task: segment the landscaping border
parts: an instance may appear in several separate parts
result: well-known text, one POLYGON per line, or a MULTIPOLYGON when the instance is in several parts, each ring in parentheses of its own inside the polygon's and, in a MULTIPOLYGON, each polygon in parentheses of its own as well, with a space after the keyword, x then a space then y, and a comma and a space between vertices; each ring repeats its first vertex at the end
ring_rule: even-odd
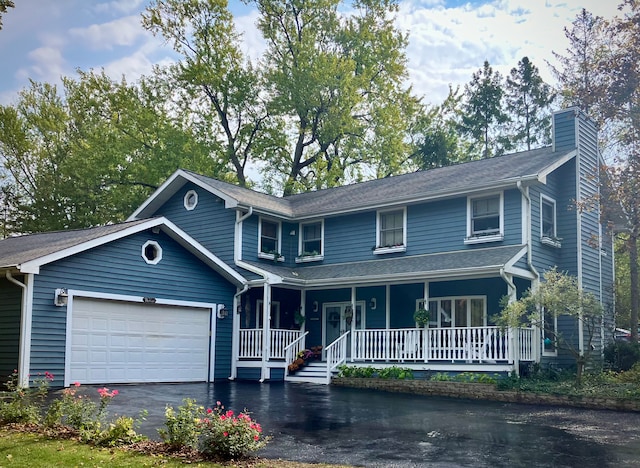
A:
POLYGON ((372 389, 390 392, 449 397, 529 404, 538 404, 607 410, 640 412, 640 401, 593 397, 558 395, 507 390, 503 391, 498 390, 494 384, 447 381, 407 380, 389 380, 374 378, 354 378, 336 377, 331 380, 332 385, 346 387, 372 389))

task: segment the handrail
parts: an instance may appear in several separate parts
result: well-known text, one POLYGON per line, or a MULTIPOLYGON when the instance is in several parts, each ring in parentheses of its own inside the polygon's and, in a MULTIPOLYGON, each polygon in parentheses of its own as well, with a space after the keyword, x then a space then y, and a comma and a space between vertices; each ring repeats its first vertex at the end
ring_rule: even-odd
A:
POLYGON ((327 366, 326 383, 329 384, 331 379, 331 374, 333 370, 345 362, 347 358, 347 338, 351 331, 347 331, 333 342, 326 347, 326 356, 327 366))
POLYGON ((305 348, 304 344, 300 346, 300 343, 304 343, 306 337, 310 333, 307 331, 284 348, 285 358, 285 378, 288 374, 288 368, 289 364, 293 363, 294 357, 301 351, 305 348), (295 351, 293 350, 295 346, 295 351))

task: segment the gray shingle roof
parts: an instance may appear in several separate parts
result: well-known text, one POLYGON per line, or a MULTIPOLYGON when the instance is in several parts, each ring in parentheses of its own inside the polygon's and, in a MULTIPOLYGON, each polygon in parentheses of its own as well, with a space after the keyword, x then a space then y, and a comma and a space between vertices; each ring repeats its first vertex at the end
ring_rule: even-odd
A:
POLYGON ((11 237, 0 241, 0 268, 12 267, 64 250, 101 237, 119 232, 130 227, 149 221, 148 219, 79 230, 58 231, 11 237))
POLYGON ((401 279, 403 275, 410 276, 425 276, 445 274, 449 276, 457 274, 471 274, 476 273, 480 270, 499 270, 523 250, 524 245, 516 245, 487 248, 473 249, 451 252, 395 258, 364 261, 359 262, 289 268, 266 262, 262 263, 250 261, 245 262, 293 282, 305 282, 312 283, 327 280, 349 280, 354 282, 375 280, 393 277, 401 279))
POLYGON ((520 178, 535 178, 547 168, 572 152, 553 152, 551 146, 539 149, 506 155, 440 168, 406 174, 333 188, 302 193, 286 197, 277 197, 261 193, 194 173, 189 173, 204 183, 236 200, 241 204, 264 210, 287 217, 298 218, 325 215, 337 212, 364 209, 396 202, 401 203, 411 200, 442 196, 449 194, 473 191, 509 183, 514 183, 520 178))

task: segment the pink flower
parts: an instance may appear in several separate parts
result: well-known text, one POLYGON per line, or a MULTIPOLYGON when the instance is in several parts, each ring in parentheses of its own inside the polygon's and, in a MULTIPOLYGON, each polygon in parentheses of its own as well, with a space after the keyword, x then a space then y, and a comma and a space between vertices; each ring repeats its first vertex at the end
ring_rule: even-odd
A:
POLYGON ((54 376, 53 374, 49 372, 45 372, 45 378, 50 381, 52 381, 54 380, 54 376))
POLYGON ((259 440, 259 436, 257 435, 255 435, 254 438, 255 441, 258 441, 259 440))
POLYGON ((229 433, 225 431, 223 434, 225 437, 228 437, 229 433))
POLYGON ((210 408, 207 408, 206 412, 209 414, 210 414, 214 411, 210 408))
POLYGON ((223 421, 227 419, 225 415, 220 415, 220 420, 223 421))
POLYGON ((221 406, 221 402, 219 401, 217 401, 216 404, 216 406, 221 406))
POLYGON ((81 385, 79 381, 78 383, 77 381, 72 384, 76 387, 79 387, 81 385))
POLYGON ((113 396, 117 396, 119 393, 119 391, 117 390, 113 390, 111 394, 113 396))

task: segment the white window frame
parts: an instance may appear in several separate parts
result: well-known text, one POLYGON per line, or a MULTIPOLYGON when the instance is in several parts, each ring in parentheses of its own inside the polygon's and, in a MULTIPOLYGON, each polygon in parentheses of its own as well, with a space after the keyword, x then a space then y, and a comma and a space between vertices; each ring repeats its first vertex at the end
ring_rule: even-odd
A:
POLYGON ((401 208, 388 209, 377 211, 376 220, 376 247, 373 252, 376 255, 391 253, 404 252, 406 251, 407 241, 407 210, 405 206, 401 208), (381 234, 382 216, 389 214, 397 212, 402 212, 403 220, 403 238, 402 245, 398 245, 386 247, 381 245, 381 234))
POLYGON ((467 197, 467 236, 464 241, 465 244, 472 244, 492 242, 496 242, 504 240, 504 192, 496 192, 479 195, 476 195, 467 197), (484 235, 472 232, 473 220, 473 201, 491 198, 499 197, 499 227, 498 232, 484 235))
POLYGON ((540 237, 541 243, 552 247, 559 248, 561 247, 561 239, 557 235, 557 208, 556 201, 552 198, 542 194, 540 196, 540 237), (553 235, 550 236, 544 233, 543 206, 546 204, 551 205, 553 210, 553 235))
MULTIPOLYGON (((466 300, 467 306, 467 323, 471 324, 471 300, 483 300, 483 323, 482 327, 486 327, 488 318, 487 315, 487 295, 472 295, 470 296, 461 296, 439 297, 429 297, 428 302, 437 302, 438 312, 436 321, 430 321, 428 325, 431 328, 442 328, 442 314, 440 304, 441 301, 451 301, 452 307, 450 319, 451 321, 451 325, 444 328, 449 328, 456 327, 455 322, 455 302, 459 300, 466 300)), ((429 306, 425 307, 425 298, 416 299, 416 310, 423 308, 429 312, 429 306)), ((465 328, 476 328, 477 326, 466 325, 465 328)), ((415 327, 418 327, 417 322, 415 327)))
POLYGON ((198 203, 198 193, 194 190, 190 190, 185 193, 183 200, 183 204, 184 206, 187 211, 191 211, 195 209, 198 203), (193 196, 193 203, 188 202, 193 196))
POLYGON ((305 222, 299 224, 298 255, 295 259, 296 263, 302 263, 309 262, 320 261, 324 259, 324 220, 317 220, 315 221, 305 222), (304 227, 307 226, 315 224, 320 224, 320 252, 315 255, 304 255, 304 227))
POLYGON ((284 257, 281 255, 282 241, 282 226, 280 221, 272 220, 274 219, 260 217, 258 227, 258 257, 264 259, 279 261, 284 261, 284 257), (271 223, 276 225, 276 250, 279 254, 277 258, 274 253, 267 253, 262 251, 262 228, 263 222, 271 223))
POLYGON ((162 259, 162 248, 158 242, 151 240, 147 240, 143 245, 141 249, 141 255, 144 260, 147 264, 154 265, 159 263, 162 259), (156 251, 156 255, 154 259, 149 259, 146 254, 146 249, 150 246, 154 247, 156 251))

